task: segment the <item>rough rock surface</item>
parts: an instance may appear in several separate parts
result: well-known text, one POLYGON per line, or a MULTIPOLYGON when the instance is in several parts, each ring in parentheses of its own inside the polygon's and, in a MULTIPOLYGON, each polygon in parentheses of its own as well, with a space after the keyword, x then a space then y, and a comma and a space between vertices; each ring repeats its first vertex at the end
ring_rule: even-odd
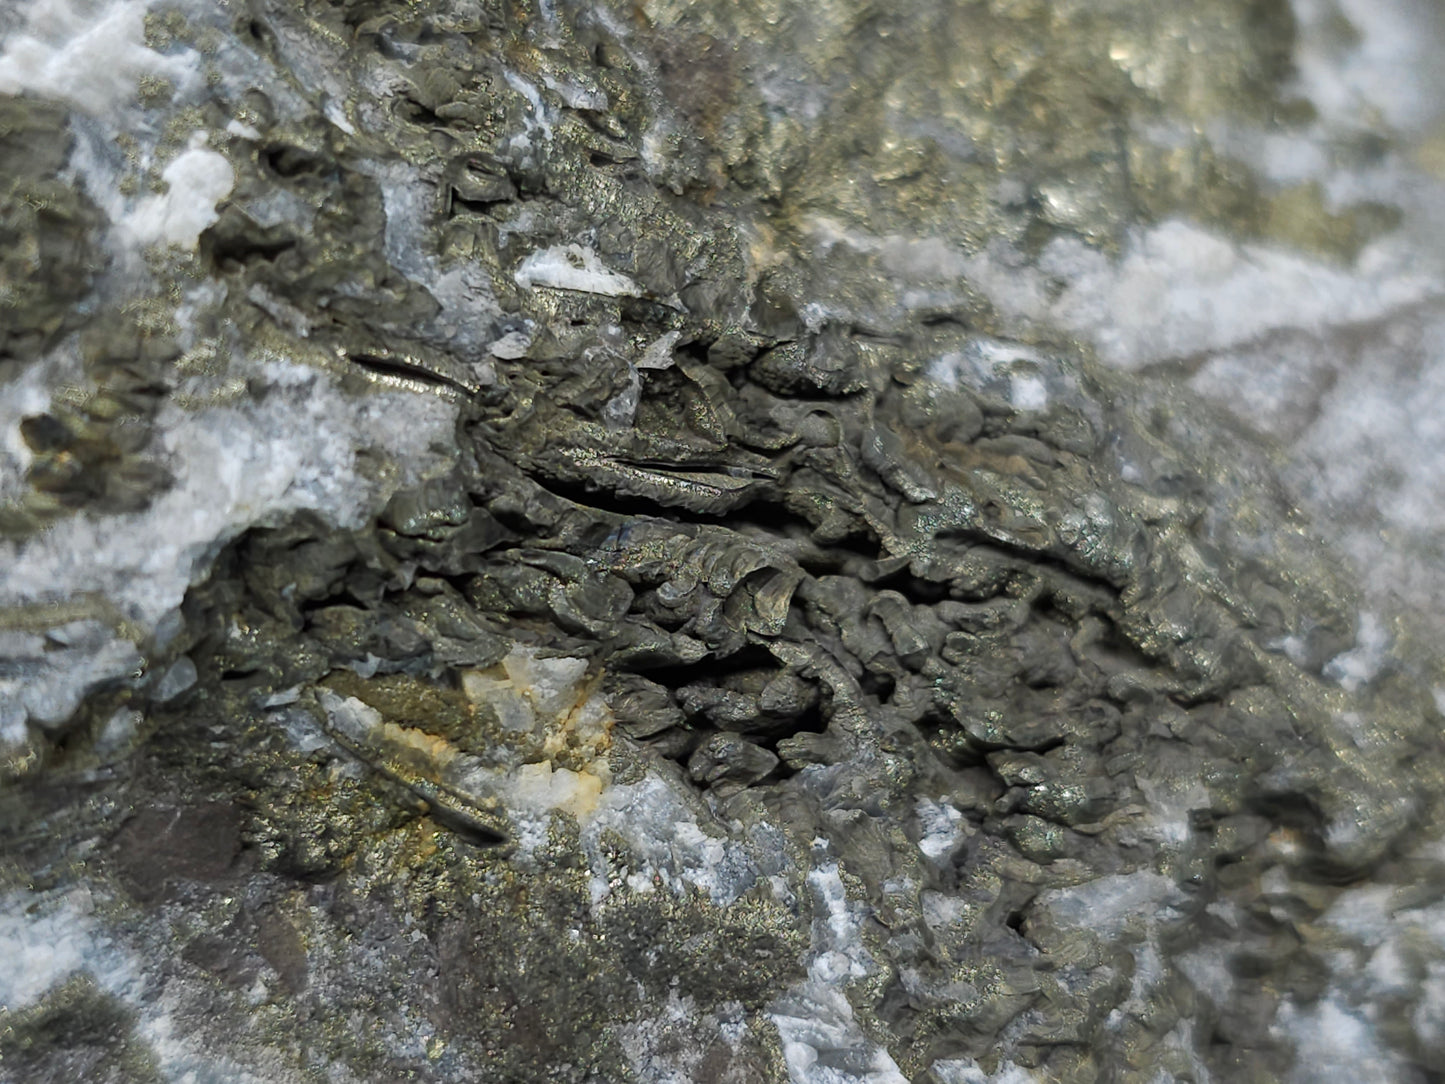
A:
POLYGON ((0 14, 0 1080, 27 1081, 1115 1082, 1429 1079, 1445 1058, 1445 864, 1435 799, 1444 784, 1427 530, 1443 506, 1404 445, 1332 395, 1370 403, 1372 364, 1430 397, 1442 272, 1429 255, 1437 149, 1430 108, 1366 79, 1399 21, 1278 0, 1177 3, 510 3, 29 1, 0 14), (1382 106, 1363 121, 1329 89, 1331 72, 1382 106), (1378 517, 1410 535, 1380 556, 1378 517), (1383 460, 1394 474, 1347 469, 1346 455, 1383 460))

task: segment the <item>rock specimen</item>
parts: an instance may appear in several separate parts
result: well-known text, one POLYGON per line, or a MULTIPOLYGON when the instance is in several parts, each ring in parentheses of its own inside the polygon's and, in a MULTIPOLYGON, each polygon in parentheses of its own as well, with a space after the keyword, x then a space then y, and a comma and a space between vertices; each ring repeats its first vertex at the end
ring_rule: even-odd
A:
MULTIPOLYGON (((1021 289, 1082 290, 1060 253, 1116 254, 1139 226, 1181 214, 1236 238, 1348 261, 1398 221, 1390 207, 1282 189, 1202 144, 1183 157, 1148 127, 1221 114, 1284 126, 1296 21, 1284 3, 864 5, 348 2, 150 5, 120 0, 99 15, 34 4, 0 31, 0 297, 0 458, 0 752, 3 756, 0 1071, 18 1080, 962 1082, 1312 1079, 1301 1036, 1375 995, 1335 989, 1343 958, 1381 945, 1342 919, 1367 877, 1375 907, 1423 908, 1391 886, 1445 884, 1428 836, 1440 783, 1439 716, 1417 660, 1388 665, 1350 584, 1275 479, 1269 450, 1175 387, 1110 371, 1071 335, 1089 322, 996 288, 1014 258, 1021 289)), ((1390 986, 1395 1021, 1368 1041, 1400 1073, 1445 1057, 1431 986, 1441 950, 1391 946, 1415 978, 1390 986)))

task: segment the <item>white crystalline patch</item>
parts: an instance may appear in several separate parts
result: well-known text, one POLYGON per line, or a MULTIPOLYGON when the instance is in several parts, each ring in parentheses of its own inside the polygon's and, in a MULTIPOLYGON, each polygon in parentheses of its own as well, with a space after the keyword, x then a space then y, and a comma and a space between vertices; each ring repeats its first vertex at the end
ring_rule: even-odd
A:
POLYGON ((1406 258, 1384 241, 1365 250, 1353 268, 1344 268, 1266 245, 1237 243, 1183 221, 1170 221, 1134 235, 1117 261, 1077 240, 1062 238, 1050 243, 1034 267, 1022 267, 1000 250, 969 259, 968 277, 1003 313, 1064 328, 1091 340, 1103 361, 1120 368, 1136 368, 1159 361, 1218 350, 1279 328, 1319 329, 1374 318, 1394 308, 1440 293, 1436 276, 1412 268, 1406 258), (1063 282, 1063 291, 1054 292, 1049 284, 1063 282))
MULTIPOLYGON (((386 216, 384 246, 388 261, 414 282, 421 283, 439 304, 442 310, 425 323, 427 337, 446 340, 454 351, 467 356, 478 356, 490 348, 499 357, 522 356, 531 338, 513 339, 510 335, 497 344, 488 338, 489 318, 502 315, 492 291, 490 276, 476 263, 465 263, 444 269, 427 237, 426 226, 435 196, 435 187, 421 179, 405 162, 366 162, 365 171, 377 181, 381 189, 386 216)), ((485 365, 477 376, 486 385, 494 378, 485 365)))
POLYGON ((960 923, 972 913, 974 906, 964 899, 932 890, 924 890, 920 896, 920 908, 925 921, 933 930, 942 929, 960 923))
POLYGON ((1440 75, 1435 63, 1436 38, 1430 32, 1432 11, 1424 4, 1384 0, 1292 0, 1291 6, 1298 22, 1298 44, 1292 55, 1297 91, 1310 101, 1323 121, 1373 132, 1383 125, 1413 130, 1438 115, 1440 75), (1340 24, 1349 26, 1349 47, 1340 48, 1340 24))
MULTIPOLYGON (((621 1046, 631 1065, 635 1078, 654 1084, 692 1084, 695 1078, 695 1070, 704 1053, 701 1043, 677 1042, 677 1029, 693 1030, 700 1021, 694 998, 681 996, 673 989, 657 1015, 646 1014, 643 1018, 623 1026, 621 1030, 621 1046)), ((715 1025, 715 1020, 704 1017, 707 1023, 715 1025)))
POLYGON ((699 1073, 698 1068, 709 1051, 723 1046, 737 1054, 749 1030, 743 1005, 737 1001, 725 1002, 709 1010, 700 1009, 691 996, 681 996, 670 990, 666 1002, 620 1029, 622 1048, 634 1071, 631 1079, 648 1084, 692 1084, 701 1079, 710 1079, 713 1074, 699 1073))
POLYGON ((0 93, 36 95, 61 99, 88 113, 103 115, 134 99, 140 77, 147 75, 165 77, 179 88, 193 80, 199 69, 194 51, 164 56, 144 46, 144 20, 148 5, 142 0, 116 0, 108 4, 51 0, 33 0, 24 7, 24 27, 0 41, 0 93))
POLYGON ((153 698, 160 703, 166 703, 194 686, 198 678, 197 668, 189 657, 182 656, 171 665, 153 690, 153 698))
MULTIPOLYGON (((1377 946, 1398 933, 1407 925, 1407 918, 1397 918, 1394 914, 1397 890, 1389 885, 1367 885, 1347 890, 1340 895, 1320 919, 1321 923, 1330 926, 1366 946, 1377 946)), ((1417 922, 1429 915, 1428 911, 1407 913, 1417 922)), ((1437 930, 1437 938, 1445 945, 1445 922, 1437 930)))
POLYGON ((349 135, 356 135, 356 130, 347 115, 341 101, 335 97, 327 97, 322 104, 323 115, 338 128, 349 135))
MULTIPOLYGON (((192 580, 236 534, 265 517, 311 508, 342 528, 360 524, 391 492, 356 469, 356 448, 379 445, 405 472, 388 485, 412 485, 436 458, 431 445, 451 431, 455 408, 432 396, 382 392, 362 398, 343 395, 329 377, 298 365, 276 362, 256 367, 251 375, 271 386, 266 399, 190 413, 167 405, 157 421, 164 461, 176 483, 141 512, 109 516, 77 514, 34 536, 0 543, 0 608, 100 596, 144 633, 153 629, 180 604, 192 580)), ((0 687, 0 701, 22 705, 30 717, 48 722, 68 718, 87 689, 101 681, 127 678, 141 663, 134 644, 92 621, 97 632, 31 659, 16 645, 0 645, 0 660, 11 670, 0 687)), ((17 736, 20 724, 6 717, 6 736, 17 736)))
POLYGON ((1036 905, 1046 909, 1062 924, 1087 928, 1105 937, 1117 937, 1132 922, 1148 923, 1157 919, 1173 917, 1166 901, 1177 892, 1174 883, 1164 876, 1147 871, 1112 875, 1067 888, 1057 889, 1041 894, 1036 905))
MULTIPOLYGON (((1069 331, 1091 341, 1103 361, 1124 368, 1216 351, 1255 340, 1265 332, 1287 327, 1319 331, 1368 319, 1442 292, 1436 265, 1397 239, 1386 238, 1366 248, 1350 268, 1264 244, 1242 244, 1183 221, 1170 221, 1134 234, 1117 260, 1077 239, 1058 238, 1033 262, 1004 245, 975 256, 949 249, 937 240, 871 236, 819 218, 810 224, 821 251, 839 243, 868 255, 907 280, 966 278, 1008 316, 1069 331)), ((967 376, 966 358, 956 355, 938 360, 929 375, 953 387, 967 376)))
POLYGON ((333 729, 354 743, 364 745, 383 725, 384 721, 380 712, 356 697, 341 697, 324 689, 320 695, 319 700, 333 729))
POLYGON ((951 389, 961 386, 978 387, 1006 375, 1011 405, 1020 410, 1044 410, 1048 403, 1048 387, 1035 372, 1029 371, 1044 360, 1039 353, 1023 344, 980 336, 970 340, 962 350, 947 353, 931 361, 925 371, 928 378, 951 389))
POLYGON ((807 989, 790 997, 785 1006, 769 1014, 778 1029, 791 1084, 907 1084, 907 1080, 886 1050, 868 1041, 854 1018, 851 1006, 839 990, 810 983, 807 989))
POLYGON ((1210 808, 1212 801, 1211 793, 1195 778, 1182 783, 1158 782, 1146 777, 1138 777, 1137 784, 1152 814, 1154 834, 1162 842, 1177 846, 1186 845, 1193 833, 1189 817, 1193 810, 1210 808))
POLYGON ((475 703, 485 703, 496 715, 504 731, 518 733, 531 731, 536 726, 536 716, 531 705, 509 678, 497 678, 474 670, 462 673, 462 687, 468 698, 475 703))
POLYGON ((1049 399, 1047 387, 1042 379, 1037 376, 1028 374, 1015 374, 1010 381, 1010 402, 1015 409, 1033 412, 1043 411, 1047 408, 1049 399))
POLYGON ((1436 959, 1427 965, 1426 979, 1422 986, 1422 994, 1417 1009, 1412 1015, 1412 1024, 1423 1042, 1429 1046, 1435 1046, 1445 1039, 1445 965, 1436 959))
POLYGON ((27 727, 28 713, 18 700, 18 682, 7 682, 0 685, 0 757, 7 758, 21 755, 30 738, 29 728, 27 727))
POLYGON ((608 268, 592 248, 574 244, 567 244, 534 251, 524 259, 514 275, 514 281, 524 289, 539 286, 610 296, 641 296, 642 290, 632 279, 608 268))
POLYGON ((869 973, 875 966, 861 937, 863 908, 849 901, 836 861, 811 870, 806 879, 819 907, 815 910, 808 977, 773 1004, 768 1015, 778 1029, 791 1084, 903 1084, 906 1080, 886 1050, 863 1035, 843 990, 848 983, 869 973))
MULTIPOLYGON (((1445 1039, 1445 969, 1440 958, 1445 946, 1445 905, 1410 907, 1410 886, 1366 885, 1343 891, 1320 921, 1359 947, 1334 953, 1332 982, 1326 1001, 1308 1006, 1288 1005, 1281 1015, 1281 1026, 1295 1042, 1317 1043, 1322 1032, 1330 1032, 1322 1050, 1309 1052, 1292 1080, 1317 1080, 1326 1060, 1338 1056, 1349 1070, 1367 1074, 1359 1079, 1395 1079, 1380 1073, 1394 1064, 1389 1052, 1381 1049, 1375 1040, 1376 1006, 1390 998, 1402 998, 1415 1003, 1408 1020, 1420 1042, 1429 1045, 1445 1039), (1360 947, 1369 952, 1366 964, 1360 968, 1360 947)), ((1421 850, 1421 858, 1438 851, 1438 844, 1421 850)))
POLYGON ((425 281, 436 273, 435 258, 422 241, 415 224, 424 220, 435 197, 434 189, 403 166, 396 163, 377 164, 369 170, 381 186, 386 224, 383 240, 386 257, 391 264, 416 281, 425 281))
POLYGON ((814 959, 810 967, 810 976, 814 979, 832 983, 864 976, 872 969, 872 959, 861 938, 861 930, 867 907, 849 901, 838 863, 832 862, 809 871, 807 882, 823 910, 815 915, 813 934, 814 959))
POLYGON ((655 874, 670 891, 683 892, 691 885, 705 893, 714 904, 728 906, 756 883, 759 874, 743 843, 703 832, 680 784, 658 773, 633 784, 608 786, 602 793, 595 811, 584 826, 583 843, 593 863, 593 904, 601 903, 612 892, 605 875, 609 864, 601 842, 605 833, 615 832, 626 841, 641 873, 649 879, 655 874))
MULTIPOLYGON (((1284 480, 1297 501, 1355 564, 1369 608, 1385 617, 1403 606, 1427 617, 1438 633, 1445 608, 1445 577, 1433 549, 1445 525, 1445 502, 1440 499, 1441 464, 1445 461, 1445 365, 1445 306, 1434 304, 1385 320, 1357 340, 1346 336, 1301 339, 1300 349, 1320 359, 1320 373, 1311 377, 1310 393, 1298 401, 1308 413, 1294 416, 1297 435, 1284 480)), ((1252 398, 1247 385, 1235 394, 1252 398)))
POLYGON ((1415 986, 1411 969, 1397 945, 1393 943, 1386 943, 1372 954, 1365 970, 1365 975, 1373 992, 1380 994, 1406 994, 1415 986))
POLYGON ((634 892, 640 894, 653 894, 656 890, 656 885, 652 876, 646 870, 635 873, 630 873, 626 878, 627 886, 634 892))
POLYGON ((92 905, 88 891, 78 889, 65 898, 44 900, 21 893, 0 900, 0 1012, 25 1008, 76 973, 86 973, 100 988, 120 998, 134 1001, 142 977, 134 959, 111 943, 89 915, 92 905))
MULTIPOLYGON (((0 680, 0 701, 7 705, 0 718, 27 718, 42 723, 60 723, 69 717, 92 687, 136 674, 143 660, 133 644, 116 636, 109 627, 97 621, 73 624, 84 632, 62 639, 62 629, 50 630, 49 638, 20 633, 0 633, 0 659, 4 659, 10 674, 0 680)), ((22 730, 16 729, 12 732, 19 738, 22 730)))
POLYGON ((985 366, 988 370, 995 370, 1021 361, 1028 362, 1037 362, 1041 360, 1041 354, 1024 344, 986 337, 978 337, 970 341, 967 351, 976 359, 975 366, 985 366))
POLYGON ((63 520, 45 533, 22 541, 0 542, 0 605, 17 605, 50 599, 47 585, 65 584, 73 596, 92 591, 110 599, 130 618, 150 627, 178 605, 192 578, 225 543, 260 517, 304 509, 318 511, 341 527, 357 526, 387 493, 356 468, 357 447, 377 444, 407 470, 395 484, 411 484, 436 460, 430 444, 450 431, 456 409, 431 395, 381 391, 360 398, 343 394, 328 375, 283 361, 258 366, 254 376, 271 387, 265 399, 192 412, 166 406, 157 425, 175 484, 141 513, 100 517, 81 514, 63 520))
POLYGON ((253 127, 234 118, 227 123, 225 130, 228 134, 251 141, 259 141, 262 137, 262 133, 253 127))
POLYGON ((65 908, 50 914, 27 916, 21 911, 0 911, 0 977, 0 1011, 22 1009, 34 1003, 48 991, 74 973, 84 970, 87 960, 94 956, 95 948, 88 926, 65 908))
POLYGON ((532 701, 538 711, 549 716, 555 716, 571 708, 576 702, 589 664, 583 658, 544 658, 534 649, 519 645, 509 652, 502 664, 510 681, 532 701))
POLYGON ((997 1074, 987 1074, 972 1058, 935 1061, 930 1068, 940 1084, 1037 1084, 1039 1078, 1026 1070, 1007 1061, 1001 1063, 997 1074))
POLYGON ((701 868, 709 868, 721 864, 725 856, 726 850, 724 840, 705 833, 695 821, 686 821, 676 825, 672 834, 673 841, 685 852, 697 857, 701 868))
POLYGON ((136 1033, 156 1060, 162 1078, 171 1081, 206 1082, 222 1080, 236 1084, 261 1084, 278 1079, 273 1074, 257 1075, 221 1056, 205 1045, 191 1028, 182 1027, 170 1013, 176 1001, 172 996, 154 996, 154 978, 146 975, 142 959, 107 933, 93 917, 89 893, 81 889, 60 900, 20 894, 0 898, 0 1013, 27 1008, 75 974, 85 974, 99 990, 119 1000, 136 1014, 136 1033))
POLYGON ((1355 647, 1331 659, 1323 669, 1324 676, 1335 681, 1348 692, 1354 692, 1378 676, 1388 656, 1390 637, 1388 631, 1375 615, 1364 612, 1359 619, 1355 647))
MULTIPOLYGON (((1389 331, 1357 352, 1327 343, 1310 343, 1305 346, 1338 366, 1315 380, 1319 401, 1296 448, 1302 462, 1295 473, 1299 488, 1330 513, 1357 521, 1358 528, 1377 537, 1380 531, 1438 532, 1445 527, 1445 503, 1439 499, 1440 465, 1445 452, 1445 369, 1437 362, 1445 353, 1445 319, 1437 305, 1419 316, 1390 322, 1389 331)), ((1408 592, 1408 586, 1396 582, 1396 591, 1408 592)))
POLYGON ((122 232, 141 245, 166 244, 194 251, 200 234, 218 218, 216 204, 231 192, 235 181, 234 171, 225 156, 204 146, 204 135, 198 133, 190 148, 176 157, 161 173, 167 186, 166 192, 145 197, 119 223, 122 232))
POLYGON ((815 920, 815 949, 819 950, 810 965, 810 977, 816 981, 831 985, 867 975, 870 959, 860 937, 861 918, 849 903, 837 863, 810 871, 807 880, 824 909, 821 928, 815 920))
POLYGON ((1332 995, 1304 1009, 1288 1000, 1281 1006, 1274 1030, 1281 1032, 1295 1043, 1296 1061, 1287 1079, 1294 1084, 1320 1084, 1325 1081, 1386 1081, 1398 1079, 1398 1061, 1378 1045, 1374 1028, 1361 1017, 1346 1008, 1332 995))
POLYGON ((261 702, 261 708, 270 709, 289 706, 295 703, 301 698, 302 685, 296 684, 269 694, 261 702))
POLYGON ((610 429, 623 429, 629 427, 633 424, 640 401, 642 386, 641 376, 637 367, 628 362, 628 381, 624 388, 605 404, 601 412, 602 419, 610 429))
POLYGON ((555 766, 549 758, 521 764, 517 750, 508 748, 505 741, 494 750, 498 760, 490 764, 423 730, 395 725, 359 699, 323 691, 319 696, 333 734, 354 747, 422 762, 426 773, 441 779, 459 798, 490 807, 498 801, 515 822, 525 850, 546 840, 547 814, 555 810, 568 812, 585 822, 596 809, 609 777, 606 761, 598 756, 609 738, 612 716, 604 699, 595 692, 584 697, 585 660, 571 658, 541 659, 534 649, 518 646, 504 659, 505 677, 483 672, 465 672, 461 685, 470 699, 495 711, 505 733, 542 739, 542 755, 552 757, 569 748, 580 759, 592 758, 579 770, 555 766))
POLYGON ((550 89, 559 95, 570 108, 597 111, 606 111, 609 107, 609 100, 605 92, 597 87, 585 88, 572 81, 558 78, 551 75, 543 75, 543 82, 550 89))
POLYGON ((803 222, 820 256, 826 257, 831 250, 840 244, 854 251, 874 255, 883 268, 893 276, 911 280, 939 281, 960 279, 966 271, 966 265, 961 252, 942 238, 934 237, 918 238, 895 234, 875 235, 852 227, 841 221, 825 215, 811 215, 803 222))
POLYGON ((1164 961, 1157 945, 1151 939, 1130 948, 1135 960, 1135 971, 1131 981, 1130 1000, 1126 1007, 1138 1005, 1142 1012, 1145 1007, 1142 1003, 1143 995, 1163 981, 1166 974, 1164 961))
POLYGON ((637 369, 666 369, 674 364, 672 350, 682 333, 675 330, 667 333, 650 343, 636 363, 637 369))
POLYGON ((914 279, 939 280, 957 279, 964 273, 965 265, 959 252, 940 238, 908 239, 890 237, 884 239, 878 250, 881 264, 893 274, 907 276, 914 279))
POLYGON ((524 117, 525 132, 512 137, 510 144, 518 150, 527 151, 534 149, 532 137, 539 133, 544 141, 551 141, 553 130, 548 111, 536 87, 530 82, 513 72, 507 71, 505 75, 506 82, 526 99, 531 109, 524 117))
POLYGON ((926 368, 925 372, 928 378, 950 389, 958 389, 960 382, 960 375, 962 367, 962 355, 957 353, 949 352, 930 362, 926 368))
POLYGON ((947 854, 956 847, 961 837, 962 814, 951 805, 920 798, 915 807, 922 833, 919 842, 919 847, 923 854, 932 859, 937 859, 947 854))
POLYGON ((521 765, 508 775, 506 791, 509 807, 535 813, 556 809, 570 812, 580 818, 588 814, 595 808, 604 784, 599 776, 563 768, 554 768, 547 762, 521 765))
POLYGON ((495 357, 505 360, 515 360, 524 357, 532 342, 531 336, 522 331, 512 331, 504 335, 490 345, 489 352, 495 357))
POLYGON ((817 333, 824 328, 833 314, 828 307, 817 301, 807 303, 800 307, 799 314, 802 318, 805 326, 810 332, 817 333))
POLYGON ((96 745, 97 751, 104 755, 121 750, 132 741, 144 719, 144 713, 133 709, 121 709, 114 712, 98 735, 96 745))
POLYGON ((1199 991, 1221 1006, 1228 1004, 1234 990, 1234 976, 1230 969, 1226 951, 1212 947, 1176 957, 1175 965, 1199 991))
POLYGON ((641 158, 650 175, 661 173, 670 162, 669 153, 672 147, 674 133, 659 120, 655 122, 643 135, 640 150, 641 158))
POLYGON ((1292 663, 1298 666, 1304 666, 1309 659, 1308 644, 1304 638, 1296 635, 1289 635, 1270 642, 1266 645, 1269 650, 1282 652, 1292 663))
POLYGON ((1313 335, 1296 332, 1271 338, 1265 343, 1250 343, 1214 354, 1187 379, 1188 387, 1222 404, 1262 432, 1267 432, 1287 443, 1294 441, 1320 410, 1317 400, 1334 362, 1313 335))
POLYGON ((54 388, 63 381, 79 381, 79 363, 73 358, 58 359, 53 357, 41 359, 21 369, 17 375, 8 379, 0 396, 0 501, 18 500, 26 490, 25 474, 34 457, 32 450, 25 444, 20 424, 23 418, 48 411, 54 388))

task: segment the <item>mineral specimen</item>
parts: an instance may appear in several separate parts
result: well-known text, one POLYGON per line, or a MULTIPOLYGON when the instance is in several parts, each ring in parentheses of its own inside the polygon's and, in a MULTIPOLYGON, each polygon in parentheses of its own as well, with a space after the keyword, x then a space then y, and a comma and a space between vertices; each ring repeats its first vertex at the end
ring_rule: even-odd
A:
MULTIPOLYGON (((1424 1079, 1445 1057, 1440 996, 1439 724, 1428 616, 1383 594, 1311 529, 1296 463, 1255 431, 1268 405, 1220 390, 1279 334, 1437 317, 1440 273, 1400 224, 1421 208, 1401 194, 1269 174, 1249 141, 1280 140, 1417 182, 1429 159, 1353 136, 1310 77, 1322 21, 1279 0, 1094 5, 1013 0, 938 5, 511 2, 29 0, 0 17, 0 780, 0 1075, 9 1080, 895 1082, 1424 1079)), ((1424 121, 1391 122, 1424 155, 1424 121)))

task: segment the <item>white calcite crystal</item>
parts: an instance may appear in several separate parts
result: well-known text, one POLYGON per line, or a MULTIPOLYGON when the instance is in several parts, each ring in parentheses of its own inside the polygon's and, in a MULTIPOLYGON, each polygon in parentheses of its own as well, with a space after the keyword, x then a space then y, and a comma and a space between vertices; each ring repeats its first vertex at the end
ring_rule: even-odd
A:
POLYGON ((205 133, 198 133, 190 147, 171 161, 160 175, 166 187, 164 193, 147 197, 123 220, 122 228, 138 245, 164 244, 192 250, 197 246, 199 235, 217 220, 216 204, 231 192, 234 182, 234 172, 225 156, 205 147, 205 133))
POLYGON ((633 280, 607 267, 593 249, 576 243, 548 248, 531 253, 520 264, 514 276, 518 285, 524 287, 542 286, 614 297, 640 295, 641 290, 633 280))
POLYGON ((165 78, 179 89, 193 87, 199 76, 198 56, 189 50, 168 55, 148 47, 145 41, 145 19, 151 5, 144 0, 112 0, 108 3, 83 0, 22 0, 7 13, 8 32, 0 45, 0 93, 54 96, 96 116, 112 114, 135 100, 141 78, 165 78))

